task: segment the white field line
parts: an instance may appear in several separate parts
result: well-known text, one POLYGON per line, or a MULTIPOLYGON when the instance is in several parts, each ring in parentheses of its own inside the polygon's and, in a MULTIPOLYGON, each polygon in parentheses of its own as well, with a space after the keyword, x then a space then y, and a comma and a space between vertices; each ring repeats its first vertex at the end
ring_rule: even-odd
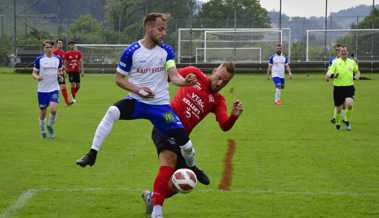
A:
MULTIPOLYGON (((33 195, 39 192, 109 192, 113 191, 132 192, 139 193, 145 189, 139 188, 106 188, 99 187, 95 188, 47 188, 33 189, 29 189, 22 193, 14 204, 11 205, 7 208, 0 214, 0 218, 9 218, 19 210, 23 208, 29 199, 33 198, 33 195)), ((337 192, 315 192, 285 191, 261 190, 249 190, 237 189, 229 191, 222 191, 215 189, 202 189, 197 192, 206 193, 240 193, 256 195, 261 194, 265 194, 290 196, 340 196, 361 197, 365 197, 372 196, 376 197, 379 196, 379 193, 350 192, 343 192, 345 191, 337 192)))
MULTIPOLYGON (((375 196, 379 196, 379 193, 351 192, 342 191, 336 192, 322 192, 300 191, 285 191, 263 190, 257 190, 251 189, 253 190, 236 189, 229 191, 224 191, 216 189, 201 189, 195 191, 205 193, 235 193, 256 194, 260 194, 283 195, 287 195, 310 196, 350 196, 354 197, 375 196)), ((143 191, 143 188, 126 188, 121 187, 115 188, 109 188, 95 187, 93 188, 47 188, 35 189, 41 192, 100 192, 115 191, 132 192, 136 192, 138 193, 143 191)))
POLYGON ((0 214, 0 218, 9 218, 19 210, 23 208, 29 199, 31 199, 36 192, 39 192, 35 189, 29 189, 25 191, 18 197, 18 198, 15 203, 12 204, 7 208, 0 214))

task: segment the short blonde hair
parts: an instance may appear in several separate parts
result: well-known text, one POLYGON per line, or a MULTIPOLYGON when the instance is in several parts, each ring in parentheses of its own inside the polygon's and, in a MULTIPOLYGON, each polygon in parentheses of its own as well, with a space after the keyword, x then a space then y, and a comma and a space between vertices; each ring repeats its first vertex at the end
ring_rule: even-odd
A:
POLYGON ((54 45, 54 41, 52 40, 44 40, 42 44, 42 46, 45 46, 45 44, 48 44, 52 46, 54 45))
POLYGON ((231 62, 227 62, 222 64, 229 73, 234 75, 235 69, 235 64, 231 62))
POLYGON ((145 17, 143 22, 144 26, 145 28, 145 26, 150 24, 154 22, 159 18, 164 21, 166 22, 169 17, 169 15, 167 14, 155 12, 151 12, 153 13, 150 13, 145 17))

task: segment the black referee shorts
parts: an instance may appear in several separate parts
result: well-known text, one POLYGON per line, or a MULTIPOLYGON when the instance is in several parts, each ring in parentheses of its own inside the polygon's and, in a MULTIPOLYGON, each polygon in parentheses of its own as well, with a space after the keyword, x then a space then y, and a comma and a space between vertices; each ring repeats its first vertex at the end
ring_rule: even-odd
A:
POLYGON ((346 98, 350 98, 354 99, 355 91, 355 90, 354 86, 334 86, 333 94, 334 100, 334 105, 336 106, 340 106, 343 104, 344 104, 346 98))
POLYGON ((156 147, 157 153, 159 156, 159 153, 165 150, 168 150, 173 152, 177 154, 177 164, 176 169, 183 168, 188 168, 188 167, 185 162, 185 161, 180 152, 180 149, 173 136, 169 136, 158 130, 158 128, 153 128, 152 134, 152 138, 154 143, 156 147))

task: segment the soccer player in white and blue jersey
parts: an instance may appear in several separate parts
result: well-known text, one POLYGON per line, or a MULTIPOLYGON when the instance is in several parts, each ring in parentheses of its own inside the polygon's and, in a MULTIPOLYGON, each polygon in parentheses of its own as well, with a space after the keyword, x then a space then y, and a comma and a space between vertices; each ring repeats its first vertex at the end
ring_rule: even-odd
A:
POLYGON ((285 70, 287 70, 290 79, 291 77, 292 79, 292 73, 288 62, 288 58, 282 53, 282 46, 281 44, 277 44, 276 51, 276 53, 274 54, 269 58, 267 72, 269 79, 271 78, 274 83, 275 87, 275 91, 274 102, 277 106, 282 104, 281 97, 281 90, 284 89, 285 83, 285 70))
MULTIPOLYGON (((109 134, 115 121, 120 120, 148 119, 159 130, 170 137, 172 142, 178 145, 187 164, 191 167, 195 166, 195 153, 191 141, 184 129, 183 125, 178 117, 172 109, 169 103, 168 80, 176 85, 183 86, 187 86, 196 84, 196 75, 190 74, 184 78, 177 72, 175 61, 175 54, 173 48, 169 45, 162 42, 167 33, 166 15, 158 13, 151 13, 144 18, 144 38, 134 43, 127 47, 121 57, 116 70, 116 84, 124 90, 129 91, 129 95, 108 108, 108 110, 96 130, 90 151, 76 162, 83 167, 87 165, 91 166, 95 164, 96 156, 104 140, 109 134)), ((167 162, 176 157, 163 154, 159 154, 160 168, 154 183, 154 189, 153 204, 156 199, 164 199, 170 176, 175 171, 167 166, 167 162)), ((154 204, 152 217, 162 217, 162 205, 154 204)))
POLYGON ((48 137, 55 138, 54 125, 56 121, 57 107, 59 100, 59 85, 57 80, 58 74, 62 74, 62 62, 60 58, 56 56, 54 56, 52 51, 53 45, 53 41, 47 40, 43 42, 43 46, 44 54, 41 56, 36 58, 32 74, 33 78, 38 81, 37 96, 38 94, 38 102, 40 110, 40 118, 39 123, 41 136, 44 138, 48 137), (47 134, 45 129, 46 123, 47 108, 50 106, 50 115, 48 119, 47 126, 47 134))

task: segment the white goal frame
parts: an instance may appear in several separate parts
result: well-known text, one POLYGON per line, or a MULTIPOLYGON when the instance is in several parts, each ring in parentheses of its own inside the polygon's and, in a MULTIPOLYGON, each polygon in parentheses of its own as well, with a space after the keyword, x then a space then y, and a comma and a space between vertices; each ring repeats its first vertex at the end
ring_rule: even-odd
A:
MULTIPOLYGON (((204 56, 206 52, 205 49, 210 50, 249 50, 258 50, 259 52, 259 58, 258 63, 262 63, 262 48, 258 47, 235 47, 237 48, 229 47, 214 47, 210 48, 196 48, 195 57, 195 63, 198 64, 198 56, 199 50, 204 50, 204 56)), ((208 61, 204 60, 205 63, 208 61)), ((238 61, 235 62, 238 63, 238 61)))
MULTIPOLYGON (((183 39, 183 35, 185 31, 186 32, 190 31, 191 35, 196 33, 198 34, 199 33, 208 31, 208 32, 212 31, 229 32, 236 32, 240 31, 245 32, 276 32, 281 33, 280 36, 280 40, 277 41, 279 41, 283 44, 284 38, 286 43, 288 43, 287 50, 288 48, 288 56, 289 62, 291 59, 291 39, 291 29, 289 28, 178 28, 178 33, 177 50, 178 48, 177 56, 177 60, 179 64, 182 63, 182 58, 189 57, 191 56, 187 56, 183 55, 183 51, 182 44, 184 42, 192 42, 197 43, 204 42, 205 35, 204 34, 204 38, 200 38, 188 39, 183 39)), ((194 51, 198 47, 193 47, 194 51)), ((201 46, 202 48, 206 46, 201 46)))

